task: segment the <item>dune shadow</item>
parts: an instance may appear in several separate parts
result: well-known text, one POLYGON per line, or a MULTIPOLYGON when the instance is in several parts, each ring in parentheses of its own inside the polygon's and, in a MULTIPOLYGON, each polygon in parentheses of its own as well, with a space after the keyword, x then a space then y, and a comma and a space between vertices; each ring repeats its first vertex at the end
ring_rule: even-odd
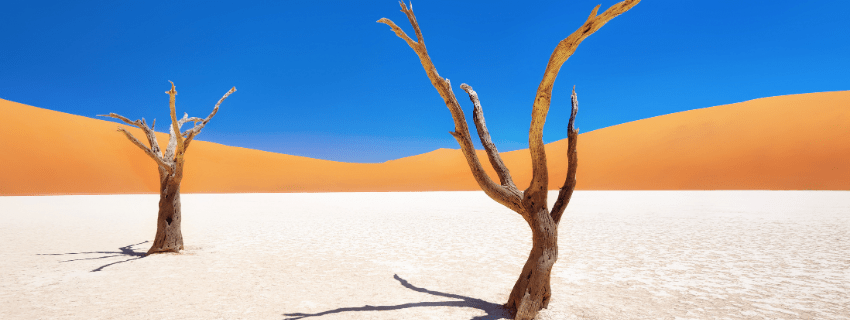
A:
POLYGON ((352 307, 340 308, 312 314, 302 313, 289 313, 284 315, 288 317, 283 320, 294 320, 312 317, 318 317, 326 315, 347 312, 372 311, 382 311, 395 310, 418 307, 452 307, 475 308, 484 311, 485 315, 472 317, 470 320, 487 320, 510 319, 510 313, 501 305, 470 297, 440 292, 414 286, 397 275, 394 275, 394 279, 400 282, 401 285, 411 290, 447 298, 460 299, 461 301, 428 302, 410 303, 396 305, 380 306, 376 306, 366 305, 362 307, 352 307))
POLYGON ((51 254, 36 254, 39 255, 51 256, 72 255, 101 254, 106 254, 108 255, 97 257, 92 257, 75 259, 60 261, 60 263, 84 260, 95 260, 116 257, 133 257, 128 259, 109 263, 92 270, 91 272, 98 272, 109 266, 134 260, 142 259, 146 256, 146 252, 136 251, 132 248, 150 241, 145 241, 139 243, 133 244, 118 248, 119 251, 104 251, 82 252, 69 253, 51 254))

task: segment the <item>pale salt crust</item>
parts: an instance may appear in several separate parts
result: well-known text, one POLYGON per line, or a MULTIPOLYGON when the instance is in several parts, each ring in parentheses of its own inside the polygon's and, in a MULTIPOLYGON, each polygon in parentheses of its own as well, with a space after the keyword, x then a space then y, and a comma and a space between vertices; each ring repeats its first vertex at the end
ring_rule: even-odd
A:
MULTIPOLYGON (((505 319, 502 308, 530 249, 530 230, 522 218, 477 192, 430 192, 426 193, 237 194, 183 195, 185 250, 182 254, 164 254, 140 258, 153 237, 158 195, 0 197, 0 319, 505 319)), ((796 191, 577 191, 561 223, 559 257, 552 274, 552 301, 539 319, 850 319, 850 192, 796 191)))

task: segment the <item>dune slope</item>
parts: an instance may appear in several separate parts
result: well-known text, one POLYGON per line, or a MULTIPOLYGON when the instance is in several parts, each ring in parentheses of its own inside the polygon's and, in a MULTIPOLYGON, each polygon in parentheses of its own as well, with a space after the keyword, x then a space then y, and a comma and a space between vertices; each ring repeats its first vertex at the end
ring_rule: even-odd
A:
MULTIPOLYGON (((580 134, 578 189, 634 190, 639 189, 680 189, 849 190, 850 184, 850 91, 781 96, 682 112, 636 121, 580 134)), ((155 164, 116 130, 118 124, 34 107, 0 99, 0 195, 93 194, 120 193, 154 193, 158 190, 155 164)), ((189 148, 182 191, 186 193, 399 191, 478 190, 460 150, 440 149, 429 153, 376 164, 345 163, 280 154, 197 141, 189 148)), ((563 182, 566 172, 566 139, 547 145, 550 173, 550 189, 557 189, 563 182)), ((503 157, 519 187, 524 188, 530 180, 530 160, 527 149, 503 153, 503 157)), ((128 129, 138 137, 143 137, 139 129, 128 129)), ((165 144, 166 134, 159 135, 161 145, 165 144)), ((488 161, 481 150, 481 161, 488 161)), ((487 165, 491 178, 496 175, 487 165)))
MULTIPOLYGON (((850 91, 841 91, 780 96, 681 112, 635 121, 580 134, 578 143, 579 163, 576 188, 605 190, 850 190, 850 91)), ((550 163, 550 188, 557 188, 562 184, 566 171, 566 139, 548 144, 547 153, 550 163)), ((503 157, 524 187, 530 179, 530 159, 526 150, 508 153, 503 157)))

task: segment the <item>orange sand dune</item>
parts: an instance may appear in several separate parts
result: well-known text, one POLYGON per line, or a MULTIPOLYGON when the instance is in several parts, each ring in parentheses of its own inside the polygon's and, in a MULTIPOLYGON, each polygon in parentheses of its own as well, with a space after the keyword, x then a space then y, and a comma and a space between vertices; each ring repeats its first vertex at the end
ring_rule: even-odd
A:
MULTIPOLYGON (((641 120, 581 134, 579 138, 579 160, 578 189, 759 189, 850 190, 850 91, 781 96, 677 113, 641 120)), ((155 164, 116 130, 116 123, 37 108, 0 99, 0 195, 93 194, 116 193, 154 193, 158 190, 155 164)), ((459 150, 441 149, 429 153, 376 164, 345 163, 280 154, 198 141, 190 146, 182 192, 187 193, 399 191, 478 190, 459 150)), ((557 190, 566 175, 566 140, 547 145, 550 171, 550 187, 557 190)), ((524 188, 530 179, 530 160, 527 149, 503 153, 503 157, 519 187, 524 188)), ((495 177, 482 150, 481 155, 491 175, 495 177)), ((130 129, 138 138, 143 136, 139 129, 130 129)), ((166 134, 159 135, 161 145, 165 144, 166 134)))
MULTIPOLYGON (((780 96, 681 112, 640 120, 580 134, 578 143, 579 161, 576 188, 593 190, 850 190, 850 91, 841 91, 780 96)), ((550 173, 550 188, 555 189, 561 185, 566 174, 566 139, 547 145, 550 173)), ((506 153, 503 157, 509 168, 528 168, 531 162, 527 150, 506 153)), ((520 175, 514 174, 515 180, 525 186, 530 180, 530 170, 525 169, 520 175)))

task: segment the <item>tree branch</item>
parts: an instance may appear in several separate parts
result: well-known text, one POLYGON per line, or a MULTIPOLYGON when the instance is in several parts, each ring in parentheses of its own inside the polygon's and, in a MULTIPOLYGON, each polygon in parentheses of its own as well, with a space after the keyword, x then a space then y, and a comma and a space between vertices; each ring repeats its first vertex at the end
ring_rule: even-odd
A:
POLYGON ((149 128, 148 128, 144 118, 141 119, 142 128, 151 147, 150 148, 153 153, 162 159, 162 155, 156 136, 153 126, 155 123, 155 118, 153 125, 149 128))
MULTIPOLYGON (((98 116, 115 118, 121 120, 126 123, 137 128, 142 129, 145 134, 150 146, 150 151, 154 153, 158 157, 162 160, 162 155, 160 151, 153 127, 148 127, 143 117, 141 120, 131 121, 127 118, 120 115, 113 113, 111 113, 107 115, 98 115, 98 116)), ((154 124, 155 126, 155 119, 154 124)))
POLYGON ((186 139, 184 143, 184 150, 188 148, 189 143, 198 135, 205 126, 217 113, 219 109, 220 104, 230 95, 236 91, 236 87, 232 87, 229 91, 224 94, 222 98, 218 101, 214 107, 212 112, 205 119, 193 118, 187 119, 190 121, 194 121, 195 125, 184 133, 186 135, 186 139), (200 121, 200 124, 196 123, 200 121))
MULTIPOLYGON (((170 96, 169 102, 170 110, 170 114, 172 122, 171 135, 170 140, 173 139, 175 140, 176 151, 174 153, 175 159, 174 157, 175 163, 182 163, 183 147, 183 138, 180 129, 178 125, 179 121, 176 117, 176 108, 175 104, 177 92, 175 86, 173 82, 170 81, 172 86, 170 90, 165 92, 170 96)), ((169 150, 171 147, 171 142, 169 142, 169 150)))
POLYGON ((543 128, 551 101, 551 96, 554 82, 562 65, 575 51, 578 46, 584 39, 598 30, 609 21, 618 15, 625 12, 635 6, 641 0, 626 0, 612 6, 602 14, 597 16, 596 13, 599 7, 594 8, 586 22, 574 32, 558 44, 551 56, 536 94, 533 106, 531 123, 529 133, 529 148, 532 160, 532 181, 525 194, 527 199, 533 195, 534 202, 545 205, 548 186, 548 175, 544 144, 542 137, 543 128))
POLYGON ((451 113, 455 124, 455 131, 451 133, 458 142, 477 183, 487 195, 496 201, 517 212, 522 212, 521 199, 518 191, 510 190, 495 183, 486 173, 480 163, 471 140, 465 117, 453 92, 449 80, 440 77, 427 52, 421 32, 412 11, 408 9, 402 1, 400 5, 415 30, 418 42, 413 41, 396 25, 390 19, 384 18, 376 21, 390 26, 397 36, 405 40, 418 56, 423 67, 429 79, 444 101, 451 113))
POLYGON ((568 172, 564 184, 560 190, 555 203, 551 211, 551 215, 555 224, 559 223, 563 213, 568 205, 570 201, 576 185, 577 161, 577 145, 578 129, 575 128, 574 123, 578 108, 577 97, 574 86, 571 97, 572 108, 571 115, 568 124, 568 172))
POLYGON ((118 127, 118 131, 120 131, 133 143, 140 148, 158 164, 162 168, 163 168, 170 173, 172 172, 172 167, 157 155, 150 149, 143 144, 130 133, 123 128, 118 127))
POLYGON ((424 47, 424 39, 421 32, 420 28, 413 13, 412 6, 412 0, 411 5, 409 10, 405 5, 403 1, 400 1, 401 11, 405 13, 409 20, 413 28, 419 44, 424 47))
POLYGON ((109 117, 118 119, 126 123, 126 124, 140 128, 142 128, 141 125, 142 125, 140 120, 132 121, 131 121, 127 118, 122 116, 115 113, 111 113, 107 115, 98 115, 96 116, 105 117, 109 117))
POLYGON ((163 155, 163 158, 173 162, 176 159, 175 154, 177 146, 177 142, 173 127, 174 126, 169 126, 169 140, 163 155))
POLYGON ((190 118, 187 113, 184 112, 184 116, 180 119, 179 118, 177 127, 180 128, 182 128, 182 124, 183 125, 187 122, 198 122, 203 120, 201 119, 196 117, 192 117, 190 118))
POLYGON ((195 117, 188 118, 188 114, 184 114, 184 119, 183 117, 180 121, 179 119, 178 127, 182 128, 182 125, 186 123, 187 122, 193 122, 193 128, 187 129, 188 130, 182 132, 182 134, 185 138, 188 134, 194 127, 197 123, 198 122, 203 121, 203 119, 195 117))
POLYGON ((466 91, 474 105, 473 119, 476 127, 479 138, 487 153, 491 164, 498 175, 502 186, 516 189, 515 185, 508 169, 504 164, 496 147, 492 141, 484 119, 483 110, 476 92, 474 91, 472 87, 464 83, 460 87, 465 91, 466 91))
POLYGON ((396 33, 396 35, 406 41, 409 46, 415 50, 419 49, 418 48, 418 43, 410 38, 404 31, 390 20, 386 18, 381 18, 376 22, 386 24, 390 26, 392 30, 396 33))
POLYGON ((192 121, 196 123, 193 128, 189 129, 186 133, 193 130, 196 136, 203 128, 217 113, 219 109, 220 104, 230 95, 236 91, 236 87, 232 87, 229 91, 224 94, 216 104, 213 109, 211 113, 205 119, 195 118, 191 118, 187 120, 192 121), (197 122, 202 122, 198 125, 197 122))

